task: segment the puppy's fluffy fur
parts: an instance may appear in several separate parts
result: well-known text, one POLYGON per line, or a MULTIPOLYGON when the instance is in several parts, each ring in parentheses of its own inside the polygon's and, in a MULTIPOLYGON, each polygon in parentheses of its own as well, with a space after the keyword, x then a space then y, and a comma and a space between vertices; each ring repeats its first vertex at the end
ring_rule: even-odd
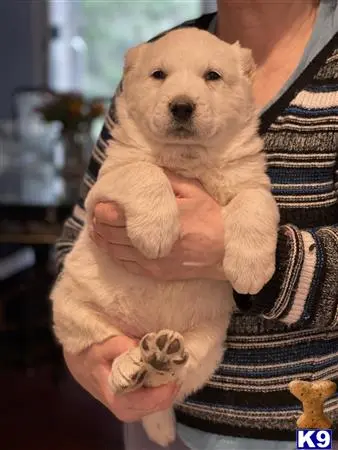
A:
MULTIPOLYGON (((276 239, 279 218, 277 206, 270 191, 270 182, 265 170, 265 159, 262 142, 257 133, 258 119, 253 100, 251 82, 254 66, 250 50, 225 43, 207 32, 195 29, 181 29, 169 33, 153 43, 143 44, 126 53, 122 92, 115 98, 118 122, 113 131, 114 139, 109 147, 97 181, 89 193, 85 203, 87 221, 72 250, 65 259, 63 271, 52 292, 54 327, 57 338, 68 352, 78 353, 95 343, 116 335, 129 335, 140 339, 148 333, 168 329, 183 335, 185 350, 189 356, 187 363, 176 374, 182 384, 178 401, 203 386, 213 373, 222 356, 227 327, 234 306, 232 288, 241 293, 257 293, 274 273, 276 239), (125 210, 128 234, 133 244, 148 258, 162 257, 168 254, 180 234, 178 211, 174 194, 162 168, 167 168, 186 177, 198 179, 207 191, 223 208, 225 253, 223 267, 228 282, 201 279, 171 282, 159 281, 130 274, 111 260, 105 252, 95 246, 88 234, 95 205, 101 201, 117 201, 125 210), (172 107, 174 102, 194 105, 194 110, 189 120, 173 118, 172 107)), ((146 417, 143 422, 149 437, 164 446, 174 439, 172 411, 166 411, 146 417)))

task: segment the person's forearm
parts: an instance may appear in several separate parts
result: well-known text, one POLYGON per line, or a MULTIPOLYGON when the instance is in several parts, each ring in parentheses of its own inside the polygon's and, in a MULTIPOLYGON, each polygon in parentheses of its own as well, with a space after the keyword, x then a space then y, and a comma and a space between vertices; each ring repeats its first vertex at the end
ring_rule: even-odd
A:
POLYGON ((287 225, 280 228, 276 260, 276 272, 270 281, 256 296, 246 297, 234 293, 239 308, 251 313, 259 314, 268 319, 279 320, 289 324, 305 321, 313 327, 332 327, 338 325, 338 225, 310 230, 299 230, 296 226, 287 225))

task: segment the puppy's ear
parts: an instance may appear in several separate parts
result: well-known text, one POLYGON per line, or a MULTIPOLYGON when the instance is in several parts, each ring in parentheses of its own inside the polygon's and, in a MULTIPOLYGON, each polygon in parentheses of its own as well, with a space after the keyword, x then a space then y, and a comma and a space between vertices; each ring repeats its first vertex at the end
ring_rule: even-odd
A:
POLYGON ((247 48, 241 47, 239 41, 236 41, 234 45, 239 54, 241 71, 246 76, 251 80, 253 79, 256 69, 256 65, 252 55, 252 51, 251 50, 247 48))
POLYGON ((124 69, 123 71, 125 76, 135 65, 136 65, 142 54, 147 44, 141 44, 137 46, 130 48, 126 53, 124 59, 124 69))

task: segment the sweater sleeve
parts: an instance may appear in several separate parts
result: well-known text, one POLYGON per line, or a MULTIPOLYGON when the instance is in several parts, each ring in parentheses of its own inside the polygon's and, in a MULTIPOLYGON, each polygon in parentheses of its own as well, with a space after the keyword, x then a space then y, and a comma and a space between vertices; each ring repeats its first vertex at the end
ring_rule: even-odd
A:
POLYGON ((235 297, 238 307, 248 313, 262 315, 264 318, 278 320, 290 325, 302 322, 311 327, 334 327, 338 325, 338 224, 310 229, 302 230, 291 224, 280 226, 276 256, 276 270, 274 275, 267 285, 255 296, 242 296, 235 293, 235 297))
MULTIPOLYGON (((61 234, 55 244, 55 251, 56 267, 57 273, 62 272, 63 262, 65 257, 71 250, 84 225, 85 217, 84 202, 89 191, 96 181, 98 176, 99 171, 106 157, 106 149, 113 139, 113 132, 114 126, 117 122, 115 107, 115 96, 114 96, 107 114, 100 134, 94 147, 85 173, 82 180, 80 188, 80 194, 78 199, 69 218, 64 223, 61 234)), ((117 91, 122 87, 119 84, 117 91)))

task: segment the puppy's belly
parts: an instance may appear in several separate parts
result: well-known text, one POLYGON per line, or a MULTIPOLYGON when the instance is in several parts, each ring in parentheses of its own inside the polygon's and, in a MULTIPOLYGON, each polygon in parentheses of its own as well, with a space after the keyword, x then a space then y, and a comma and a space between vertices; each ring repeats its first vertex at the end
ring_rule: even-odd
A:
MULTIPOLYGON (((126 335, 138 338, 143 336, 146 332, 158 331, 164 328, 170 328, 182 333, 201 324, 219 322, 221 315, 226 318, 230 315, 233 305, 232 289, 227 282, 210 280, 192 280, 173 282, 162 282, 128 273, 125 269, 117 265, 92 242, 84 229, 72 251, 65 260, 65 270, 73 281, 73 289, 77 285, 85 295, 87 306, 92 305, 93 313, 98 314, 126 335)), ((74 293, 74 299, 78 296, 74 293)))

